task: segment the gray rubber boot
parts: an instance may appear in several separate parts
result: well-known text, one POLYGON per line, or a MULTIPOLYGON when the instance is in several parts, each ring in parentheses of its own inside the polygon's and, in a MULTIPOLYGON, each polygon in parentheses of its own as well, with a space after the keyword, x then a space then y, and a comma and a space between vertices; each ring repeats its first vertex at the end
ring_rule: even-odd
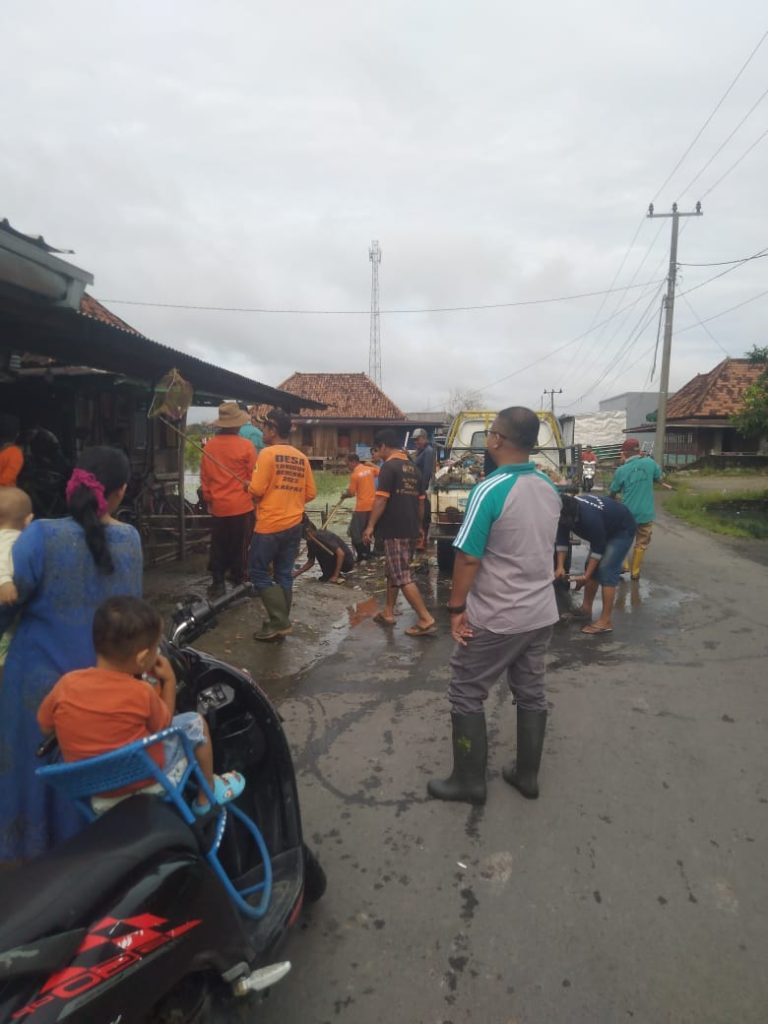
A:
POLYGON ((262 600, 269 619, 262 625, 261 629, 253 634, 253 638, 258 641, 269 642, 277 640, 291 632, 292 628, 290 623, 285 591, 276 585, 261 589, 258 593, 262 600))
POLYGON ((538 776, 546 728, 547 712, 525 710, 517 708, 517 758, 515 763, 502 769, 502 773, 504 780, 519 791, 525 798, 534 799, 539 797, 538 776))
POLYGON ((482 804, 486 802, 486 779, 487 747, 486 724, 484 712, 473 714, 451 714, 452 722, 453 771, 447 779, 429 781, 427 788, 430 796, 437 799, 482 804))

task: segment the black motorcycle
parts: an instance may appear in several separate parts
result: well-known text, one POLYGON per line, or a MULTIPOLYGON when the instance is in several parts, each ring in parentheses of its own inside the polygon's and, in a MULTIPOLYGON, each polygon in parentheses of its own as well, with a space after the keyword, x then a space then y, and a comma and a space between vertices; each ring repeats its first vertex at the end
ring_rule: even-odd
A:
MULTIPOLYGON (((52 852, 19 868, 0 872, 0 1022, 92 1024, 176 1024, 206 1021, 213 1005, 234 1001, 275 984, 291 967, 275 958, 276 947, 299 915, 303 904, 321 898, 326 884, 323 869, 303 841, 297 790, 291 754, 277 712, 266 695, 247 673, 182 644, 201 632, 236 594, 216 603, 199 601, 178 610, 166 650, 178 676, 178 711, 197 710, 205 716, 210 729, 217 773, 236 769, 246 777, 246 788, 236 802, 240 817, 230 813, 222 835, 214 836, 216 818, 191 828, 162 797, 140 793, 122 801, 52 852), (205 855, 217 841, 219 862, 236 889, 248 892, 270 874, 247 828, 241 824, 244 815, 262 832, 271 864, 271 896, 261 917, 240 912, 205 855)), ((223 1017, 231 1020, 235 1008, 224 1006, 223 1017)))

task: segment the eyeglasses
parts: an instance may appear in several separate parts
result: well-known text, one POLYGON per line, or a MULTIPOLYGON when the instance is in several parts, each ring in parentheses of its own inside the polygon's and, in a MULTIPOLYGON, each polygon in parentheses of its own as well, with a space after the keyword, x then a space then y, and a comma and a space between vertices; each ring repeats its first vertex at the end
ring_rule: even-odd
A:
POLYGON ((496 436, 503 441, 509 440, 506 436, 495 430, 489 430, 485 433, 489 436, 495 435, 496 436))

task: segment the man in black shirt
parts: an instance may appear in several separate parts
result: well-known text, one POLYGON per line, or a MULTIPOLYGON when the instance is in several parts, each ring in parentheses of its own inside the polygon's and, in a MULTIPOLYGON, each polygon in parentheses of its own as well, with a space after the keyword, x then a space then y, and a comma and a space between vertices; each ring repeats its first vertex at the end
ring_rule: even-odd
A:
POLYGON ((391 626, 395 624, 394 610, 399 589, 417 614, 417 622, 405 631, 408 636, 433 635, 436 631, 435 620, 426 607, 417 585, 412 579, 410 565, 415 545, 421 531, 423 515, 421 505, 424 499, 424 494, 420 472, 400 447, 395 432, 389 428, 376 433, 375 442, 384 463, 380 469, 374 506, 363 534, 363 543, 370 543, 375 531, 377 539, 383 540, 386 564, 387 587, 385 609, 374 618, 383 625, 391 626))
POLYGON ((333 532, 316 528, 306 515, 303 521, 303 534, 307 547, 307 560, 303 566, 294 571, 294 578, 309 570, 318 561, 322 572, 319 582, 341 583, 340 574, 352 571, 355 563, 352 552, 345 542, 333 532))

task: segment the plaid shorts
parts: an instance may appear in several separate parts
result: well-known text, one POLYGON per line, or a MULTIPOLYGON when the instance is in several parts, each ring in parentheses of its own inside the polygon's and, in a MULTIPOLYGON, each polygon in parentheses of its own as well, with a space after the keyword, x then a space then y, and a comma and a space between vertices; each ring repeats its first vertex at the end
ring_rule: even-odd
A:
POLYGON ((386 576, 391 585, 401 587, 412 583, 410 564, 414 552, 415 540, 410 538, 394 538, 392 539, 384 539, 385 569, 386 576))

